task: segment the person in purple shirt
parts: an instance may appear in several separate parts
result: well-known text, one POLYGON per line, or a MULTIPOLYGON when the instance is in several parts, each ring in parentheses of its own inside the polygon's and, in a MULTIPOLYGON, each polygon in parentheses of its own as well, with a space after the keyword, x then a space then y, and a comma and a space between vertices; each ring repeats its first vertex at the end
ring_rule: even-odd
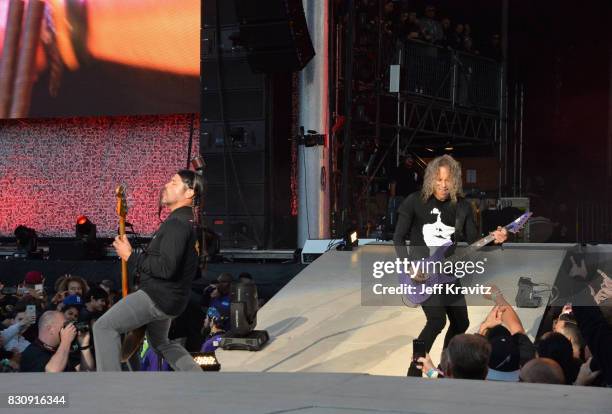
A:
POLYGON ((225 322, 224 319, 216 308, 210 307, 208 310, 204 324, 206 328, 210 327, 210 332, 202 346, 200 352, 208 353, 212 353, 219 347, 221 339, 225 334, 224 326, 225 322))

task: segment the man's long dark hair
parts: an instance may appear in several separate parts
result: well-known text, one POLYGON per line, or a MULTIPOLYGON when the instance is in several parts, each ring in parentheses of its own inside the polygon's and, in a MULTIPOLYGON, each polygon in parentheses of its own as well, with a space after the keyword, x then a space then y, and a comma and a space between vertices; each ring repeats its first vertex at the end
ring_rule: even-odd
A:
POLYGON ((194 191, 194 195, 192 207, 194 216, 194 225, 200 225, 200 215, 201 199, 204 192, 205 186, 203 176, 194 171, 185 169, 180 169, 177 173, 181 178, 181 179, 186 186, 194 191))
MULTIPOLYGON (((194 226, 199 226, 200 222, 200 212, 202 197, 205 190, 205 183, 202 175, 194 171, 185 169, 180 169, 177 173, 181 178, 182 182, 190 189, 194 190, 194 195, 192 207, 193 213, 193 220, 194 226)), ((161 213, 163 206, 161 202, 163 187, 160 191, 158 217, 161 222, 161 213)))

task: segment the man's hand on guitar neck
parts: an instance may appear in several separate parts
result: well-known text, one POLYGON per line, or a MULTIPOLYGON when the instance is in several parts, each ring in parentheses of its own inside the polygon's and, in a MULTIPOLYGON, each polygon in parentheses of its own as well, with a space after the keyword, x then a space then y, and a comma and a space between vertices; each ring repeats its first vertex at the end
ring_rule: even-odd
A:
POLYGON ((116 236, 112 245, 115 249, 117 254, 122 260, 127 261, 130 256, 132 252, 132 248, 127 238, 125 235, 121 236, 116 236))
POLYGON ((412 278, 414 282, 419 283, 423 283, 428 280, 428 275, 419 270, 414 274, 410 277, 412 278))
POLYGON ((494 244, 501 244, 505 242, 507 240, 508 236, 508 232, 505 227, 498 226, 496 230, 493 232, 491 232, 491 235, 494 236, 494 244))

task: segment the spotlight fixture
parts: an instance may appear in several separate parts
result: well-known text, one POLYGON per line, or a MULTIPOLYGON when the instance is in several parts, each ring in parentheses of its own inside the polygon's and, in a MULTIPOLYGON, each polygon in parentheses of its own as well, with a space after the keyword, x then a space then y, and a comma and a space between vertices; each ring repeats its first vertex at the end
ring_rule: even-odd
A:
POLYGON ((221 366, 216 357, 214 352, 211 353, 195 352, 191 354, 194 360, 200 367, 204 371, 220 371, 221 366))
POLYGON ((220 340, 220 347, 224 350, 241 350, 258 351, 263 348, 269 340, 269 335, 267 331, 263 330, 254 330, 257 324, 258 300, 257 288, 251 279, 246 281, 232 285, 231 297, 230 314, 231 330, 220 340))
POLYGON ((37 241, 38 237, 36 232, 34 229, 27 227, 23 225, 20 225, 15 229, 14 234, 16 238, 17 247, 17 251, 15 254, 16 257, 26 257, 30 256, 37 251, 37 241))
POLYGON ((96 237, 96 225, 91 222, 86 216, 82 215, 77 218, 77 222, 75 228, 75 237, 82 240, 86 242, 91 242, 95 241, 96 237))
POLYGON ((359 242, 358 235, 356 230, 349 230, 346 235, 344 239, 344 250, 347 251, 352 251, 354 247, 357 247, 359 242))

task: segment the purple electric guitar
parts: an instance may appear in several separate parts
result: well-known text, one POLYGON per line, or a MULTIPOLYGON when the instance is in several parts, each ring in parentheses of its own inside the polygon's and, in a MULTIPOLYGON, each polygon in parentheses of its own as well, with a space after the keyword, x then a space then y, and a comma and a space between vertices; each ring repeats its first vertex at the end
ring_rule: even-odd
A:
MULTIPOLYGON (((414 286, 405 295, 410 302, 417 305, 422 303, 428 299, 432 293, 422 292, 427 289, 422 286, 433 286, 439 284, 449 283, 458 279, 453 274, 441 273, 424 273, 424 280, 420 281, 416 281, 407 274, 403 274, 399 275, 400 283, 409 286, 414 286)), ((480 249, 495 239, 491 234, 479 240, 468 246, 464 252, 445 258, 446 251, 452 246, 451 241, 439 247, 434 254, 429 257, 422 260, 422 265, 421 269, 434 268, 434 263, 456 262, 480 249)), ((509 224, 504 227, 510 233, 516 233, 523 227, 533 213, 527 212, 509 224)))

